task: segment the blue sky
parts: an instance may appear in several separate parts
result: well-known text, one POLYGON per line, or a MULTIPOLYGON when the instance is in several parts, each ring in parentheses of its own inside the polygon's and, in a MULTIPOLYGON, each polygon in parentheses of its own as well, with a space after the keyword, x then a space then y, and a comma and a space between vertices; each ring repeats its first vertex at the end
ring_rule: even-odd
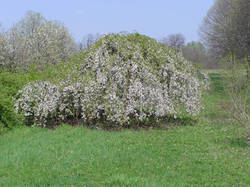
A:
POLYGON ((89 33, 94 33, 104 34, 112 32, 128 31, 130 32, 135 31, 158 39, 173 33, 181 33, 185 36, 186 41, 199 40, 198 34, 197 32, 200 24, 207 11, 213 4, 214 0, 2 0, 0 8, 0 22, 4 28, 8 28, 13 24, 20 20, 25 14, 29 10, 41 13, 46 18, 50 20, 58 20, 64 23, 76 40, 81 40, 81 38, 89 33))

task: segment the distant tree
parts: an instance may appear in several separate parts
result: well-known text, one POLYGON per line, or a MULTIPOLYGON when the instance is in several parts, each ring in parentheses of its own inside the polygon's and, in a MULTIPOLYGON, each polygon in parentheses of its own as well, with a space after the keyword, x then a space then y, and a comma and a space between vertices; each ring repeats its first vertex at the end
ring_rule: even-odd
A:
MULTIPOLYGON (((0 23, 0 51, 3 51, 4 43, 3 45, 4 41, 3 38, 4 40, 2 28, 0 23)), ((4 58, 0 52, 0 68, 3 64, 3 62, 2 62, 4 58)))
POLYGON ((191 61, 194 62, 198 63, 202 63, 202 60, 203 62, 205 55, 206 57, 206 52, 205 48, 202 43, 193 41, 188 43, 187 44, 187 45, 183 47, 183 53, 185 57, 186 58, 191 61))
POLYGON ((184 57, 190 61, 196 64, 201 65, 206 68, 211 66, 215 64, 209 64, 208 58, 209 60, 209 58, 207 54, 206 50, 204 46, 201 42, 197 42, 193 41, 188 43, 184 46, 182 50, 183 54, 184 57))
POLYGON ((200 28, 200 34, 201 38, 207 46, 210 52, 215 55, 219 58, 223 57, 229 54, 229 53, 240 58, 244 57, 248 54, 250 50, 249 45, 250 47, 249 34, 249 24, 250 0, 216 0, 212 8, 208 12, 205 18, 204 17, 203 23, 200 28))
POLYGON ((228 56, 231 58, 230 62, 232 67, 240 63, 244 63, 246 68, 247 74, 247 79, 250 80, 250 58, 249 60, 250 52, 250 34, 249 30, 250 2, 249 0, 216 0, 212 8, 211 7, 203 21, 203 23, 200 28, 200 35, 205 44, 208 48, 209 52, 218 59, 224 58, 228 56))
POLYGON ((79 51, 83 51, 85 49, 82 42, 79 42, 78 45, 78 49, 79 51))
POLYGON ((93 34, 89 33, 88 35, 84 36, 82 40, 79 44, 78 46, 79 50, 84 50, 86 49, 96 41, 98 40, 100 36, 98 35, 100 34, 93 34))
POLYGON ((165 38, 162 39, 162 42, 168 45, 169 46, 171 46, 174 50, 178 51, 176 50, 181 50, 185 43, 185 37, 181 34, 171 34, 169 35, 165 38))
POLYGON ((4 30, 3 29, 0 23, 0 68, 5 65, 6 57, 7 57, 6 54, 8 54, 8 50, 7 45, 8 47, 7 43, 4 30))
POLYGON ((35 64, 40 67, 45 66, 51 64, 55 64, 59 62, 64 61, 68 58, 69 55, 76 53, 77 47, 73 39, 70 35, 66 27, 62 24, 56 21, 48 21, 38 13, 28 11, 24 18, 16 24, 4 34, 4 42, 5 40, 4 49, 0 51, 0 56, 4 57, 5 66, 9 66, 12 68, 18 67, 27 68, 32 64, 35 64))
POLYGON ((94 36, 92 34, 88 34, 86 42, 87 47, 88 47, 94 43, 94 36))

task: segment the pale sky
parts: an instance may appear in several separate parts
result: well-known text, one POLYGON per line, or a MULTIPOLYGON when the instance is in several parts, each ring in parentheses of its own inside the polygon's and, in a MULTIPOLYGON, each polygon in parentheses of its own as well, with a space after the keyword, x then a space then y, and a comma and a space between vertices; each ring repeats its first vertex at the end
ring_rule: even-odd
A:
POLYGON ((173 33, 180 33, 184 35, 187 41, 195 41, 199 40, 198 33, 198 29, 209 8, 213 5, 214 0, 1 0, 0 13, 0 22, 5 29, 9 28, 13 24, 20 20, 24 16, 26 12, 30 10, 41 13, 47 20, 56 20, 63 22, 77 41, 81 40, 83 36, 87 35, 88 33, 97 34, 95 33, 104 34, 112 32, 117 32, 126 31, 131 32, 136 31, 142 34, 158 39, 173 33))

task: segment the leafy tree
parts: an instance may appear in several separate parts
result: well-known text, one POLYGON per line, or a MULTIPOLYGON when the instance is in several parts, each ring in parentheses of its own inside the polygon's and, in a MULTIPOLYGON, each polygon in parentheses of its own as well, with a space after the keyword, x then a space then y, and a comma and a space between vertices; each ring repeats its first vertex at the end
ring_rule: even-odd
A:
POLYGON ((217 62, 213 57, 208 54, 206 49, 202 43, 201 42, 197 42, 193 41, 188 43, 184 46, 182 50, 183 54, 184 57, 195 64, 201 67, 206 68, 213 68, 218 67, 219 64, 217 62))
POLYGON ((202 43, 193 41, 188 43, 187 44, 187 45, 183 47, 183 53, 184 57, 191 61, 195 63, 199 63, 199 64, 203 63, 206 57, 206 52, 205 48, 202 43))
POLYGON ((245 56, 249 53, 250 49, 249 34, 249 23, 250 1, 248 0, 216 0, 212 8, 211 7, 203 21, 203 23, 200 28, 200 35, 202 39, 208 47, 211 52, 219 58, 224 57, 230 53, 231 54, 241 58, 245 56))

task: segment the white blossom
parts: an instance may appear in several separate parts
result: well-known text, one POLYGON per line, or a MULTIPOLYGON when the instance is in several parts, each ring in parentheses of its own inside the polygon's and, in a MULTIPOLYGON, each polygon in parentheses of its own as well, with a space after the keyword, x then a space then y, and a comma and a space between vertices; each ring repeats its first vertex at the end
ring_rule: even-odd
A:
POLYGON ((198 115, 200 111, 201 86, 199 81, 196 77, 192 66, 182 55, 162 46, 151 39, 143 36, 136 38, 133 34, 124 36, 111 34, 102 38, 95 44, 91 46, 86 57, 76 69, 79 70, 73 73, 79 75, 77 81, 66 80, 60 83, 58 87, 47 82, 30 83, 21 90, 15 106, 18 111, 24 112, 24 115, 34 117, 34 123, 45 123, 49 120, 45 119, 54 115, 57 120, 80 119, 84 121, 98 120, 103 119, 121 125, 128 124, 132 119, 140 120, 144 120, 153 116, 158 118, 170 115, 178 116, 182 113, 184 108, 191 115, 198 115))

